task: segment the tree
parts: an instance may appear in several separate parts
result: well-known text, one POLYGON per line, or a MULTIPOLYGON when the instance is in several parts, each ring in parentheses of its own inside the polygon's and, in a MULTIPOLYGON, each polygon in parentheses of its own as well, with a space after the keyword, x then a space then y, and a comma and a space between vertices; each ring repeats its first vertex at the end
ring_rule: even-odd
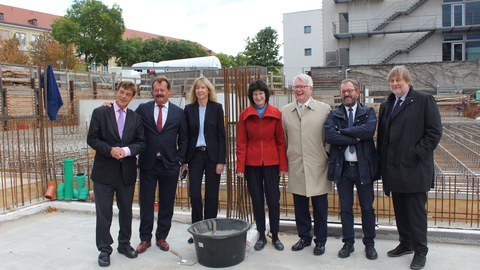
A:
MULTIPOLYGON (((64 63, 68 63, 70 58, 73 57, 72 51, 75 41, 76 35, 80 30, 80 26, 73 21, 69 18, 64 17, 61 19, 55 21, 52 25, 52 36, 63 46, 64 54, 64 63)), ((73 67, 67 64, 68 69, 73 67)))
POLYGON ((163 38, 152 38, 154 39, 149 39, 144 42, 142 52, 141 54, 143 57, 141 61, 148 61, 157 62, 169 60, 188 58, 197 57, 207 56, 208 55, 206 51, 198 45, 190 41, 183 40, 177 41, 171 40, 167 41, 163 38))
POLYGON ((64 50, 64 46, 54 39, 52 35, 48 32, 44 32, 36 41, 30 43, 29 51, 30 57, 32 64, 37 65, 48 65, 57 66, 57 62, 61 61, 63 66, 67 69, 75 69, 79 61, 74 57, 72 45, 68 46, 66 51, 64 50))
POLYGON ((233 56, 222 53, 220 53, 216 54, 216 56, 220 61, 221 64, 223 68, 229 68, 234 66, 234 62, 235 60, 233 56))
POLYGON ((266 27, 258 32, 254 38, 247 37, 247 44, 243 53, 246 58, 248 65, 255 65, 267 67, 275 67, 282 66, 281 59, 279 55, 279 49, 280 45, 277 44, 278 36, 277 31, 270 27, 266 27))
POLYGON ((67 46, 71 43, 75 44, 76 49, 78 56, 83 56, 88 67, 94 62, 98 64, 107 64, 109 59, 117 54, 121 43, 123 33, 125 29, 121 8, 116 3, 110 9, 100 1, 96 0, 75 0, 72 6, 67 10, 67 14, 52 25, 52 32, 55 38, 65 46, 67 46))
POLYGON ((120 48, 116 57, 116 61, 117 65, 122 66, 131 66, 136 63, 143 61, 142 52, 144 44, 140 38, 130 38, 121 42, 120 48))
POLYGON ((163 38, 152 38, 154 39, 149 39, 145 41, 144 40, 142 52, 141 54, 143 56, 139 62, 143 62, 147 61, 158 62, 164 60, 165 51, 166 45, 166 40, 163 38))
POLYGON ((190 41, 184 40, 178 41, 168 41, 166 45, 164 60, 171 60, 189 58, 206 56, 208 55, 206 51, 196 44, 190 41))
POLYGON ((19 41, 15 38, 13 38, 6 40, 0 38, 0 62, 12 63, 17 64, 22 64, 24 65, 29 63, 29 59, 27 54, 19 49, 19 45, 20 45, 19 41))

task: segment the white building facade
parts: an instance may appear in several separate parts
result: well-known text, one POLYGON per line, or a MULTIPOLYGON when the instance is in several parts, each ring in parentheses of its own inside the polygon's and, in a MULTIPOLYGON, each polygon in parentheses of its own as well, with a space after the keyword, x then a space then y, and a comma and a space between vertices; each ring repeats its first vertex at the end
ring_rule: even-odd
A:
POLYGON ((385 64, 452 61, 480 60, 480 0, 324 0, 323 4, 324 46, 324 60, 321 65, 328 66, 343 66, 373 64, 385 64))
POLYGON ((283 31, 284 41, 283 45, 284 51, 284 71, 286 84, 291 85, 294 77, 298 74, 308 72, 312 66, 321 66, 324 62, 323 38, 322 15, 322 9, 303 11, 283 14, 283 31))

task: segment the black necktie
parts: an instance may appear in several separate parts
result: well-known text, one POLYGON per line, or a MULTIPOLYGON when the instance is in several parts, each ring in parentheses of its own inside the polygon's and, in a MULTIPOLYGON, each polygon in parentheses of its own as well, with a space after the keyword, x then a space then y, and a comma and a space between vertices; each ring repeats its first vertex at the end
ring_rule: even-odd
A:
POLYGON ((390 118, 393 118, 396 114, 397 113, 400 106, 401 106, 402 100, 399 98, 398 98, 395 105, 392 110, 390 114, 390 118))
MULTIPOLYGON (((348 122, 348 127, 352 127, 353 125, 353 110, 354 109, 350 108, 347 110, 349 111, 348 122)), ((355 150, 355 149, 354 145, 350 145, 348 146, 350 154, 354 154, 355 150)))

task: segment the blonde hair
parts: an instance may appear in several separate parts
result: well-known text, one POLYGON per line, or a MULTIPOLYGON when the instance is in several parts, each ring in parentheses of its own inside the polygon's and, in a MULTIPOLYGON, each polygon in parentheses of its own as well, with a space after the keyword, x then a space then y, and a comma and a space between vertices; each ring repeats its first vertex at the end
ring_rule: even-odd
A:
POLYGON ((195 89, 200 85, 204 85, 209 89, 208 100, 214 102, 218 101, 217 100, 216 93, 214 86, 208 79, 203 76, 202 76, 198 78, 193 82, 189 96, 189 98, 192 103, 197 102, 197 98, 195 93, 195 89))

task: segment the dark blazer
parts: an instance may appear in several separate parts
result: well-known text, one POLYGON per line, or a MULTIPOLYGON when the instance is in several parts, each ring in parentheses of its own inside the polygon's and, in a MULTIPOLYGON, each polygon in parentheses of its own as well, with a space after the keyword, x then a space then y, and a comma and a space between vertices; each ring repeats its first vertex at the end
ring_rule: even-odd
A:
POLYGON ((91 179, 95 182, 106 184, 111 184, 121 178, 125 184, 132 184, 136 183, 137 171, 136 155, 142 152, 145 147, 145 140, 141 117, 129 108, 126 115, 123 136, 120 138, 114 110, 113 106, 109 107, 105 106, 97 107, 93 112, 87 137, 87 144, 96 151, 91 175, 91 179), (111 157, 110 153, 112 147, 126 147, 130 149, 132 155, 119 160, 111 157))
POLYGON ((394 117, 390 120, 390 113, 396 98, 393 93, 389 95, 386 101, 381 104, 379 114, 378 137, 377 148, 380 159, 380 170, 382 178, 384 190, 388 196, 390 192, 411 193, 427 192, 433 187, 434 179, 434 162, 433 153, 441 138, 442 134, 442 127, 440 114, 433 96, 422 92, 417 92, 411 87, 407 95, 405 100, 394 117))
MULTIPOLYGON (((220 103, 208 101, 206 108, 204 127, 204 134, 207 146, 207 152, 210 159, 217 164, 225 164, 226 156, 226 143, 224 119, 224 112, 221 104, 220 103)), ((200 127, 199 116, 199 106, 198 101, 185 106, 184 110, 188 129, 188 145, 186 159, 186 163, 189 163, 195 152, 196 145, 200 127)))
POLYGON ((368 184, 375 180, 379 179, 378 160, 378 156, 375 148, 374 137, 377 121, 376 115, 374 109, 358 103, 353 127, 348 127, 348 115, 344 104, 334 110, 330 111, 324 125, 326 142, 331 145, 328 166, 328 179, 332 181, 338 181, 342 173, 345 151, 348 145, 356 145, 356 151, 358 162, 360 182, 363 184, 368 184), (358 142, 357 138, 361 139, 358 142))
POLYGON ((156 159, 156 154, 160 151, 165 168, 170 168, 184 162, 187 144, 187 130, 185 118, 183 110, 181 108, 170 102, 169 103, 167 118, 161 133, 158 132, 156 122, 154 116, 154 108, 156 105, 154 100, 140 104, 136 111, 142 118, 146 142, 146 147, 139 157, 139 169, 151 169, 155 163, 156 159))

